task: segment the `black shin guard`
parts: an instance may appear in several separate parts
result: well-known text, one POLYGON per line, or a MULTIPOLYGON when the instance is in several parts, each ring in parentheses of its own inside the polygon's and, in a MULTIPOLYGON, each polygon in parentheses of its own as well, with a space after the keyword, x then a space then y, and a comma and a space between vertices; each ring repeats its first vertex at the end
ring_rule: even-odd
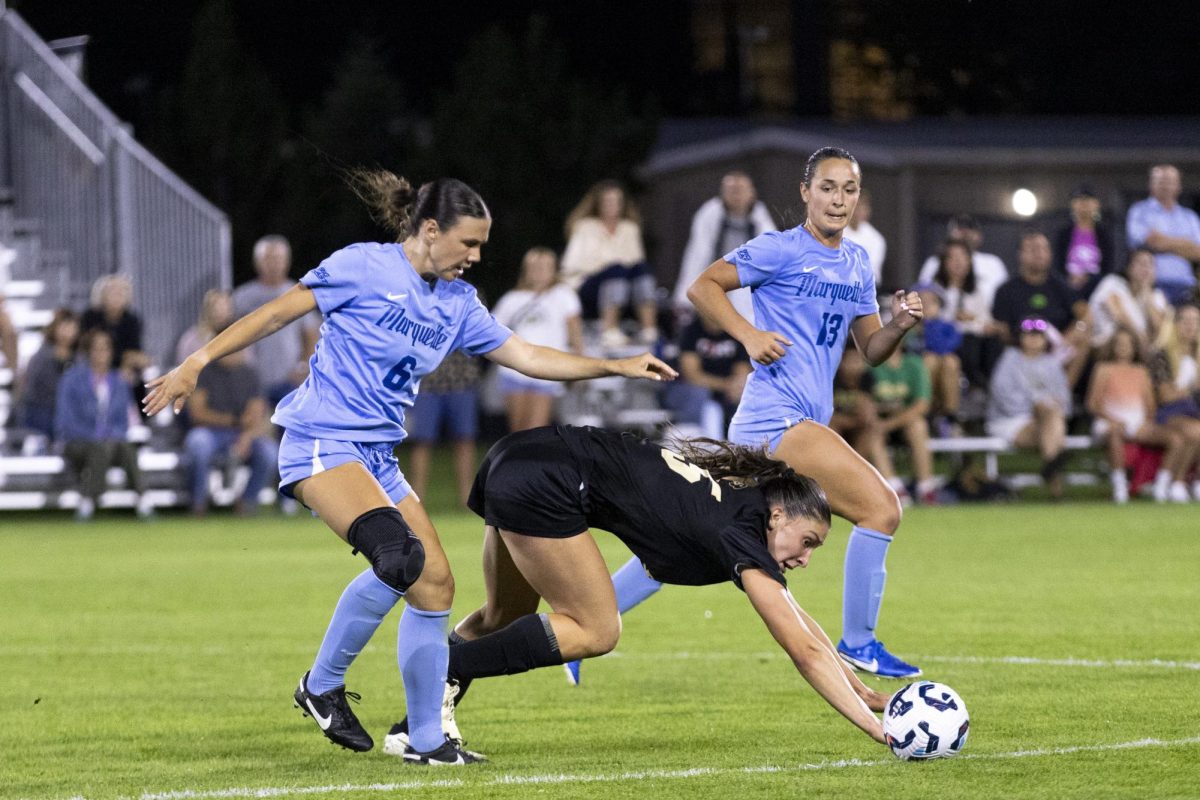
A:
POLYGON ((541 667, 558 665, 565 663, 547 616, 539 614, 532 614, 520 618, 502 630, 477 639, 458 644, 449 649, 448 677, 463 684, 475 678, 517 674, 541 667))

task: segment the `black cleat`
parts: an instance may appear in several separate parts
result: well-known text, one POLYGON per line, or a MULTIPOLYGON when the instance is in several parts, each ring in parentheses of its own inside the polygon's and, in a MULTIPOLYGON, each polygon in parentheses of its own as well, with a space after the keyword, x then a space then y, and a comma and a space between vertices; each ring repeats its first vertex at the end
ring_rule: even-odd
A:
POLYGON ((465 750, 459 743, 447 738, 440 747, 430 752, 424 753, 416 751, 407 745, 402 755, 405 763, 430 766, 458 766, 486 762, 486 758, 480 754, 465 750))
POLYGON ((305 716, 311 716, 326 737, 336 744, 354 751, 363 752, 371 750, 374 745, 372 738, 362 726, 347 703, 347 696, 357 702, 361 699, 357 693, 347 692, 343 686, 320 695, 314 695, 307 690, 306 682, 309 675, 307 671, 300 681, 294 695, 295 704, 305 716))

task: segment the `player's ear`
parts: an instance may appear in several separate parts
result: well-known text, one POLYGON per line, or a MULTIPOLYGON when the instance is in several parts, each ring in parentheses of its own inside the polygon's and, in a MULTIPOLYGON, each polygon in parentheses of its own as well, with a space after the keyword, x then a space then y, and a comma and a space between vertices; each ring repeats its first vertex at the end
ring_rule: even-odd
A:
POLYGON ((426 239, 431 241, 439 235, 440 231, 440 227, 435 219, 425 219, 422 223, 422 232, 426 239))

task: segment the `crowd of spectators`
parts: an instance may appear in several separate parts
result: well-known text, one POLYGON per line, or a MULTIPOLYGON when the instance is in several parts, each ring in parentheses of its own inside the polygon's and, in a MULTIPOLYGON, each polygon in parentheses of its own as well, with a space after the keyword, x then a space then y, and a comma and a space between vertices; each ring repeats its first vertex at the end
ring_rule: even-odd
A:
MULTIPOLYGON (((926 318, 890 360, 872 369, 849 347, 836 381, 833 427, 882 473, 906 502, 934 503, 947 498, 934 471, 930 440, 984 435, 1035 453, 1050 496, 1061 496, 1068 430, 1087 431, 1109 459, 1113 499, 1125 503, 1132 492, 1126 467, 1151 463, 1148 491, 1158 502, 1200 501, 1200 366, 1200 322, 1194 262, 1200 261, 1200 217, 1180 204, 1179 171, 1161 164, 1150 172, 1150 197, 1129 207, 1123 261, 1094 188, 1081 184, 1071 195, 1068 217, 1057 231, 1023 231, 1010 270, 1000 254, 985 252, 982 227, 967 214, 950 218, 944 240, 917 272, 926 318)), ((652 347, 678 367, 682 379, 661 388, 658 400, 680 431, 722 439, 752 366, 740 343, 697 316, 685 292, 703 268, 776 224, 746 172, 732 170, 695 213, 673 292, 660 291, 645 249, 637 206, 621 184, 597 182, 567 216, 562 257, 546 246, 531 247, 522 261, 516 285, 493 306, 495 316, 530 342, 578 352, 652 347)), ((109 466, 124 466, 131 490, 143 495, 136 454, 123 435, 138 413, 135 394, 148 364, 128 279, 109 275, 94 286, 92 305, 79 316, 60 308, 46 329, 44 343, 21 375, 14 421, 54 442, 80 480, 82 518, 92 515, 109 466)), ((210 467, 247 464, 251 476, 236 507, 246 513, 273 476, 276 445, 269 409, 303 380, 319 335, 320 318, 314 315, 207 369, 186 411, 182 450, 191 469, 190 501, 193 514, 206 512, 210 467)), ((427 490, 431 447, 441 439, 453 443, 457 495, 465 498, 475 468, 481 386, 495 387, 509 431, 553 423, 566 387, 500 371, 486 380, 476 359, 453 357, 425 380, 408 420, 411 482, 419 496, 427 490)), ((195 323, 182 335, 175 356, 182 358, 247 313, 292 287, 290 246, 283 236, 265 236, 254 247, 256 278, 230 292, 208 291, 195 323)), ((871 222, 871 199, 864 191, 845 236, 866 248, 879 284, 884 283, 887 242, 871 222)), ((742 315, 754 319, 749 289, 729 295, 742 315)))

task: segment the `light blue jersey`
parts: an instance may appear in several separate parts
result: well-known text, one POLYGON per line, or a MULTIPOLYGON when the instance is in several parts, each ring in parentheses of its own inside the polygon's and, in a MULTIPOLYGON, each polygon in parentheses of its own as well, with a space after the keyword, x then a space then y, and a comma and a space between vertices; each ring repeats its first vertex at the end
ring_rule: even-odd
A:
POLYGON ((735 266, 742 285, 751 287, 757 329, 782 333, 792 342, 785 356, 768 367, 755 362, 730 428, 745 431, 773 431, 768 438, 776 445, 783 430, 807 418, 827 425, 833 411, 833 380, 850 334, 850 326, 858 317, 879 313, 873 274, 865 249, 843 238, 840 249, 824 247, 803 226, 784 231, 764 233, 724 257, 735 266))
POLYGON ((308 378, 280 402, 272 421, 290 431, 315 439, 324 438, 356 442, 398 442, 404 439, 404 410, 412 406, 422 377, 433 371, 450 352, 460 349, 472 356, 485 354, 502 345, 513 333, 495 320, 479 300, 474 287, 462 281, 437 281, 433 288, 417 274, 399 244, 362 243, 337 251, 300 279, 314 294, 324 320, 308 378))

